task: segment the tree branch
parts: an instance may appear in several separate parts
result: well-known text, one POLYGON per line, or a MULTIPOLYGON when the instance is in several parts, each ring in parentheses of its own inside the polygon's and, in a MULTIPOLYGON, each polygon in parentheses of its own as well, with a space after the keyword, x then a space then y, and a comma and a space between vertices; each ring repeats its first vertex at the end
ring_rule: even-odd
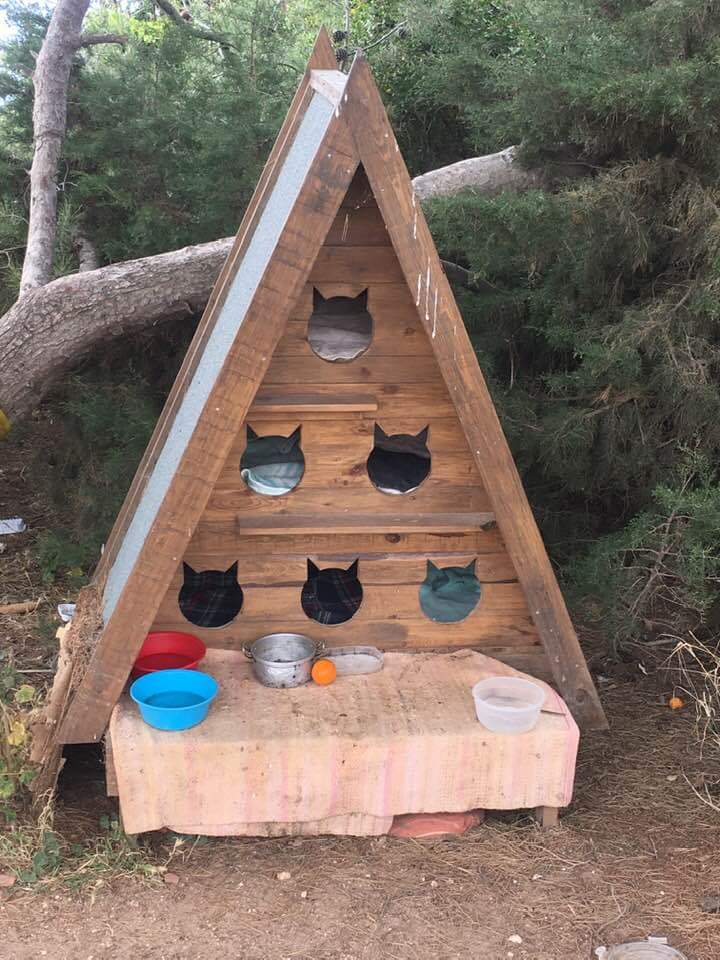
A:
POLYGON ((441 259, 441 264, 446 275, 450 281, 474 292, 481 293, 497 293, 496 289, 489 282, 475 276, 468 270, 460 265, 453 262, 441 259))
POLYGON ((78 44, 78 48, 83 48, 95 45, 106 44, 117 44, 125 47, 128 41, 128 37, 124 35, 107 33, 91 33, 87 32, 80 35, 78 44))
POLYGON ((227 38, 224 34, 198 27, 190 23, 182 17, 180 13, 169 0, 154 0, 155 4, 177 25, 198 38, 219 44, 222 48, 236 50, 234 46, 227 38))

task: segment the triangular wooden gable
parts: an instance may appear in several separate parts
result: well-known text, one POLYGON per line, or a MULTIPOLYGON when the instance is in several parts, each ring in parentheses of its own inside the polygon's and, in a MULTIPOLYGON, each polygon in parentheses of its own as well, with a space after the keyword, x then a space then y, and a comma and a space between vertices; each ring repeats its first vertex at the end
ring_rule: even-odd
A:
MULTIPOLYGON (((229 256, 106 547, 95 579, 104 589, 104 630, 59 731, 61 742, 85 742, 100 739, 144 637, 155 621, 253 403, 267 410, 272 396, 256 397, 292 311, 300 298, 359 166, 364 171, 396 254, 400 281, 404 278, 463 430, 491 510, 475 509, 473 524, 497 521, 556 683, 575 716, 586 727, 605 726, 605 718, 489 394, 366 61, 359 54, 347 76, 336 70, 332 48, 323 30, 229 256)), ((305 518, 282 511, 274 515, 286 534, 302 534, 305 518)), ((422 529, 422 517, 409 522, 406 514, 396 529, 422 529)), ((454 513, 443 514, 443 530, 452 532, 454 513)), ((352 522, 344 532, 352 537, 352 522)))

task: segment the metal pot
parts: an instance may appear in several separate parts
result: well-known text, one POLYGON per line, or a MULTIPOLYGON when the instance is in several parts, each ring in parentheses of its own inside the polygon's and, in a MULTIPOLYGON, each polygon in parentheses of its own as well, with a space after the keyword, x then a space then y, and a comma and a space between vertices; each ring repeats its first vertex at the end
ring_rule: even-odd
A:
POLYGON ((306 636, 292 633, 275 633, 258 638, 250 647, 243 647, 243 651, 253 664, 253 669, 256 679, 265 686, 276 688, 287 688, 302 685, 310 680, 313 660, 320 654, 322 646, 306 636))

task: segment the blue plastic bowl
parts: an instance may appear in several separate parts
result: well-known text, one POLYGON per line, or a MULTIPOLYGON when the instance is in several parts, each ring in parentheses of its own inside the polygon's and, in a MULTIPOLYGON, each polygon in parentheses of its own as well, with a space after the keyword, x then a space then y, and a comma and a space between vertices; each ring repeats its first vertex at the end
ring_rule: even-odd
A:
POLYGON ((193 670, 179 669, 167 669, 148 674, 137 679, 130 687, 130 696, 138 704, 143 720, 152 727, 162 730, 182 730, 190 728, 205 720, 211 703, 217 694, 219 687, 217 681, 207 674, 193 670))

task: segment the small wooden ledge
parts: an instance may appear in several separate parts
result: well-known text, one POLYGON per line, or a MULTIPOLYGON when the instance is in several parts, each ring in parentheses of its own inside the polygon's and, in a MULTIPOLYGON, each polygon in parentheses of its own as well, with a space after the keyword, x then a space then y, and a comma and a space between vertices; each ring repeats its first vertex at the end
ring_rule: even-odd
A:
POLYGON ((360 412, 376 412, 378 408, 377 399, 372 395, 357 395, 351 394, 340 397, 336 397, 320 395, 302 394, 274 395, 257 395, 248 413, 248 418, 269 414, 285 413, 292 415, 299 413, 324 412, 334 413, 360 412))
POLYGON ((417 513, 404 515, 394 514, 293 514, 289 513, 260 516, 256 513, 238 515, 236 519, 236 530, 242 536, 273 536, 338 533, 375 534, 402 533, 463 533, 483 528, 496 522, 494 514, 485 512, 449 513, 427 514, 417 513))

